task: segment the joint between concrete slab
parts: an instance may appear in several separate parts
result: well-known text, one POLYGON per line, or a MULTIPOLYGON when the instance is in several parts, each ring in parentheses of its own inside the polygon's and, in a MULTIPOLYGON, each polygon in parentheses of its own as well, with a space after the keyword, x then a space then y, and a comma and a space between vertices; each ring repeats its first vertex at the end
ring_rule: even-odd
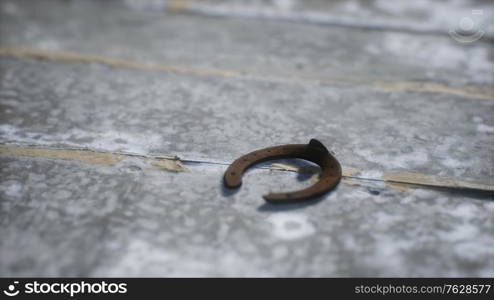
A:
MULTIPOLYGON (((67 149, 40 147, 30 147, 14 145, 0 145, 0 154, 4 155, 17 157, 19 156, 60 160, 78 161, 84 163, 106 166, 112 166, 117 164, 125 157, 138 157, 153 160, 150 166, 152 167, 175 172, 182 172, 187 170, 184 164, 188 162, 187 160, 180 160, 177 156, 169 155, 147 155, 130 153, 114 152, 106 152, 87 149, 67 149)), ((403 191, 414 187, 437 188, 459 190, 464 190, 493 193, 494 191, 494 185, 487 184, 453 178, 410 172, 387 172, 380 178, 367 178, 360 175, 362 171, 352 168, 343 168, 343 183, 354 185, 368 186, 370 182, 379 182, 384 183, 389 187, 403 191)), ((264 168, 272 170, 298 172, 306 173, 309 171, 297 166, 276 163, 264 168)), ((218 163, 213 163, 206 161, 193 161, 204 165, 213 164, 218 165, 218 163)), ((317 174, 315 170, 309 170, 310 173, 317 174)))
POLYGON ((147 155, 119 152, 108 152, 85 149, 68 149, 37 147, 24 147, 9 145, 0 145, 0 154, 4 155, 17 157, 20 156, 35 158, 42 158, 59 160, 78 161, 84 163, 105 166, 112 166, 117 164, 126 157, 135 157, 149 159, 153 160, 150 167, 153 167, 169 171, 180 172, 187 170, 178 157, 169 155, 147 155))
POLYGON ((331 84, 352 84, 368 86, 386 91, 403 92, 429 93, 457 95, 473 99, 487 99, 494 100, 494 88, 490 87, 465 86, 453 87, 445 84, 434 82, 416 82, 412 81, 392 82, 379 81, 373 82, 367 82, 354 78, 323 78, 312 76, 307 76, 300 74, 291 74, 284 78, 252 74, 245 74, 240 71, 216 69, 208 69, 185 66, 162 64, 150 64, 129 60, 88 55, 79 53, 46 51, 19 47, 12 48, 0 48, 0 57, 14 57, 20 59, 38 59, 66 63, 97 63, 116 68, 120 68, 135 69, 153 71, 161 71, 188 74, 198 76, 209 76, 229 78, 238 78, 246 80, 258 80, 271 82, 288 83, 298 83, 305 82, 331 84))

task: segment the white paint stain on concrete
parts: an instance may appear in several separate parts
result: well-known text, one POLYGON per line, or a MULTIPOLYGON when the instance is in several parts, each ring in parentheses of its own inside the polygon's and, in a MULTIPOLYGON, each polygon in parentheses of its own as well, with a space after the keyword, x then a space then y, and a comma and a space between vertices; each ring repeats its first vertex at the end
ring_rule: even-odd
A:
POLYGON ((272 232, 274 236, 280 239, 285 240, 295 240, 310 236, 316 232, 315 228, 308 219, 306 215, 301 214, 297 213, 278 213, 271 215, 267 220, 272 224, 273 228, 272 232))
POLYGON ((478 132, 487 133, 494 133, 494 126, 490 126, 485 124, 478 124, 477 126, 477 130, 478 132))
POLYGON ((16 181, 7 181, 0 185, 0 190, 4 190, 3 191, 7 197, 18 198, 22 197, 23 189, 23 185, 16 181))
POLYGON ((401 153, 394 155, 375 153, 368 149, 358 149, 354 151, 359 155, 363 156, 367 160, 378 164, 384 166, 389 169, 396 168, 411 168, 423 165, 429 162, 429 158, 428 153, 422 150, 415 150, 411 152, 407 153, 401 153))
POLYGON ((479 116, 474 116, 472 119, 473 122, 476 123, 482 123, 483 121, 483 119, 479 116))
POLYGON ((62 144, 72 147, 85 147, 97 150, 108 151, 119 151, 143 154, 149 154, 153 149, 158 147, 163 144, 163 139, 161 135, 156 133, 128 133, 122 130, 106 129, 99 132, 89 132, 78 129, 71 129, 62 134, 47 134, 42 132, 30 131, 25 130, 13 125, 8 124, 0 125, 0 141, 5 142, 13 142, 48 146, 62 144))

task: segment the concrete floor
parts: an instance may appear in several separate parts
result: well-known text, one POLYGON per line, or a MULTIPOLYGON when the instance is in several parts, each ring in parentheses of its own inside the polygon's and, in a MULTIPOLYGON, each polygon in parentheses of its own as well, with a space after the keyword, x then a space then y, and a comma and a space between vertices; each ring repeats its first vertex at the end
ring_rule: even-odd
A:
POLYGON ((494 276, 494 67, 492 5, 478 1, 418 1, 414 7, 406 0, 392 5, 379 1, 57 1, 22 1, 0 0, 0 276, 494 276), (269 191, 293 190, 311 184, 311 173, 295 172, 308 169, 304 162, 280 161, 278 165, 265 164, 247 173, 241 190, 232 193, 221 186, 222 173, 233 159, 252 150, 287 143, 305 143, 316 137, 332 150, 344 168, 344 180, 333 193, 305 205, 266 205, 260 196, 269 191), (466 16, 480 22, 484 38, 470 43, 460 43, 447 33, 466 16), (482 15, 471 15, 473 9, 482 9, 482 15))

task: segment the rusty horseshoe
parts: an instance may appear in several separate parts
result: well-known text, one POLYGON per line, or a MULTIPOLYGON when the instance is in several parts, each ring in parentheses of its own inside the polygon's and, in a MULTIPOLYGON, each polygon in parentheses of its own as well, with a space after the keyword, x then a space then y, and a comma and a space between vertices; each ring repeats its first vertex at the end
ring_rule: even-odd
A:
POLYGON ((321 142, 312 138, 308 144, 293 144, 270 147, 254 151, 243 156, 235 160, 226 170, 224 176, 224 185, 228 188, 237 188, 241 186, 243 173, 250 167, 258 163, 270 160, 292 158, 299 158, 313 162, 320 166, 321 170, 318 182, 307 188, 297 191, 281 193, 272 193, 262 196, 266 201, 272 203, 292 203, 323 195, 337 186, 342 176, 342 172, 340 164, 321 142))

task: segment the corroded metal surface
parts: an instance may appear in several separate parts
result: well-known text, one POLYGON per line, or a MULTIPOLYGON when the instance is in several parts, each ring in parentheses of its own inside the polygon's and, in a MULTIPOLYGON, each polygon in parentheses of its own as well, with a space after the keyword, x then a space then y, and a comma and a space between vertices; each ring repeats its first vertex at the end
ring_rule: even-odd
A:
POLYGON ((334 188, 340 181, 342 174, 341 166, 337 160, 333 157, 322 143, 312 138, 308 144, 293 144, 270 147, 251 152, 235 160, 226 170, 224 176, 224 183, 227 188, 238 188, 242 183, 241 179, 244 172, 249 168, 256 164, 266 161, 287 158, 298 158, 313 162, 321 167, 321 171, 318 181, 311 186, 302 190, 279 193, 272 193, 262 196, 265 200, 271 203, 288 203, 297 202, 321 196, 334 188))

